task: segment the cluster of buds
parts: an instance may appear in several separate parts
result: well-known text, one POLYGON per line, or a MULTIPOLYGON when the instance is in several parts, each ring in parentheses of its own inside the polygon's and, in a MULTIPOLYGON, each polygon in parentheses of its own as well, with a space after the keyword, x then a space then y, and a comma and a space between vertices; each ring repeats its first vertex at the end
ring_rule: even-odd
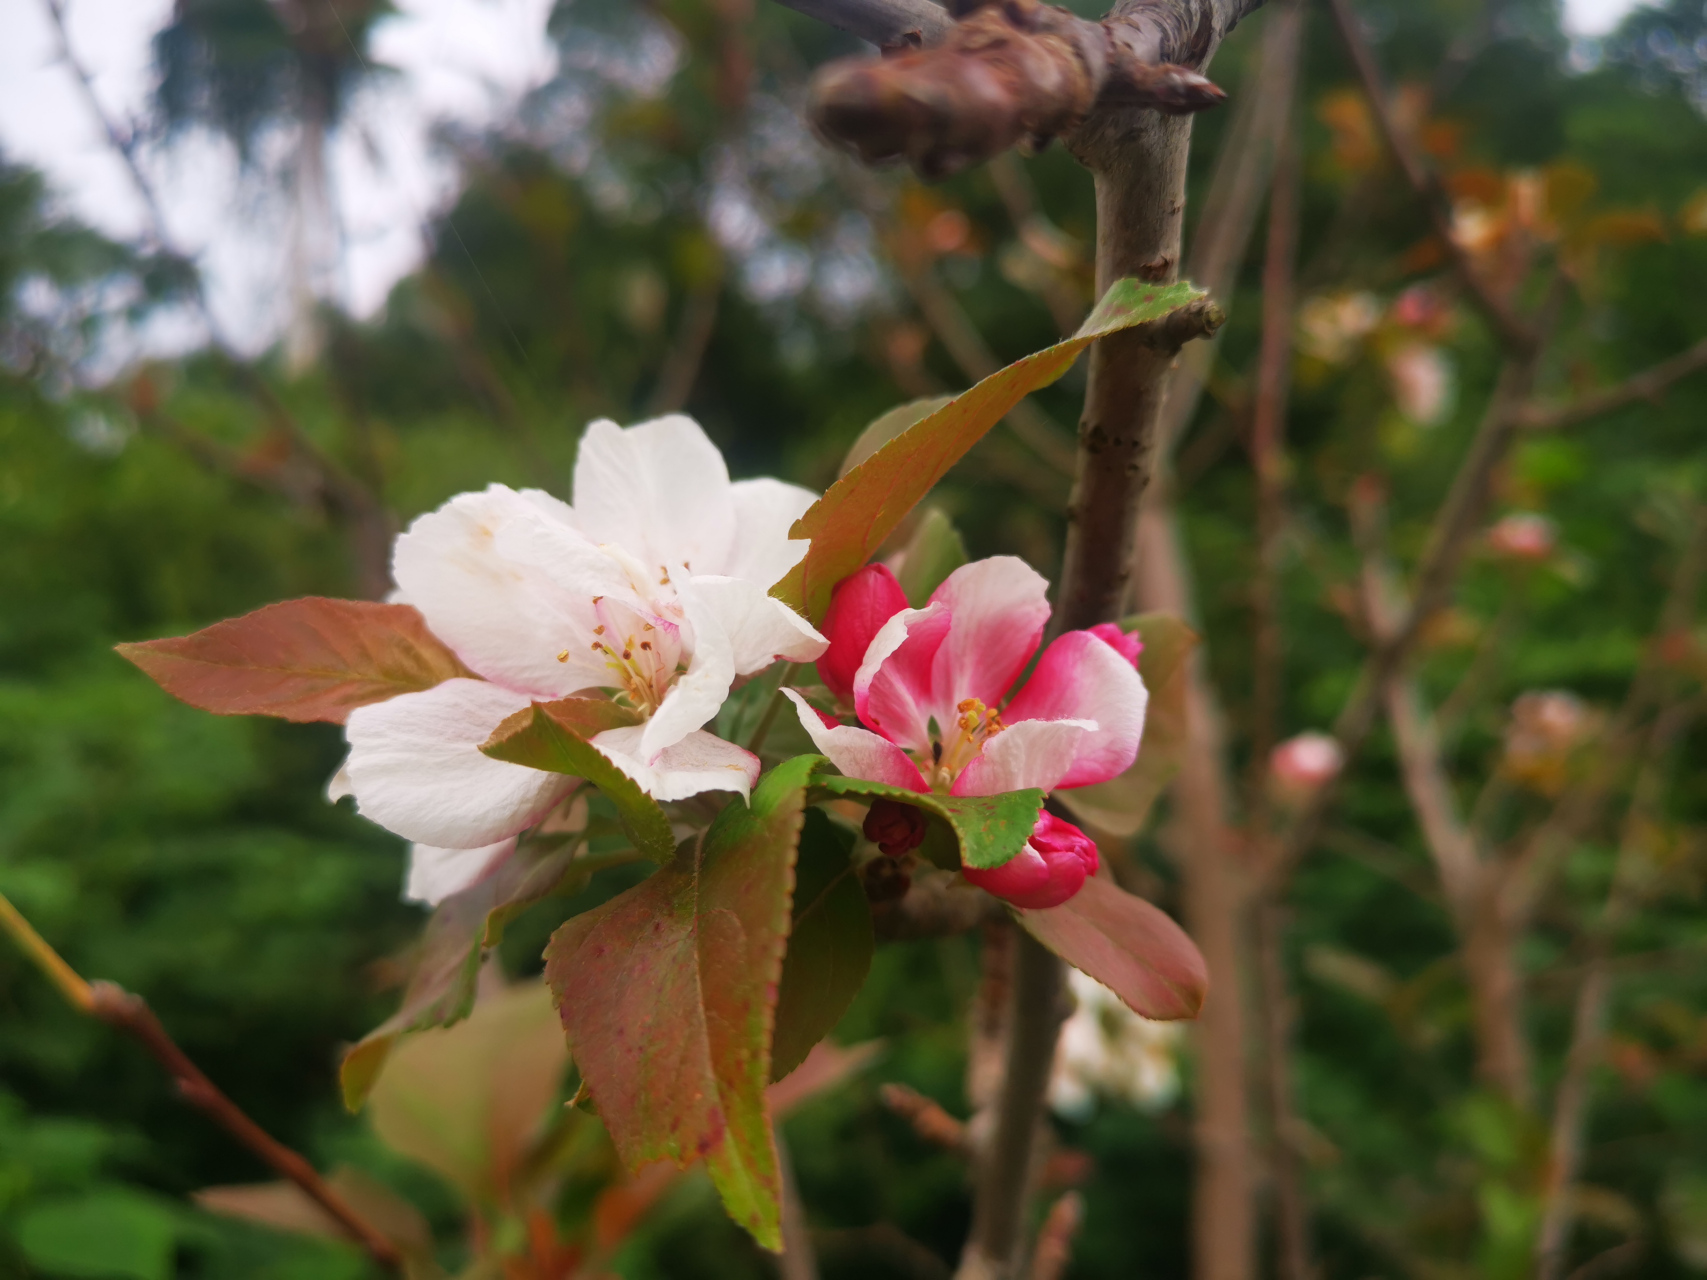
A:
POLYGON ((1526 692, 1514 701, 1505 743, 1504 770, 1513 778, 1546 794, 1556 794, 1567 780, 1570 757, 1597 728, 1597 718, 1576 695, 1560 690, 1526 692))

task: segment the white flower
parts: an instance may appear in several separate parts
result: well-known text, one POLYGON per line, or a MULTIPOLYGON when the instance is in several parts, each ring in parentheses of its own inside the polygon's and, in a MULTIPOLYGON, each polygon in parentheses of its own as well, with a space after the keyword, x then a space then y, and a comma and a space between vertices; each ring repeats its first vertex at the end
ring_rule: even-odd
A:
POLYGON ((1049 1104, 1057 1113, 1074 1119, 1088 1116, 1098 1095, 1119 1099, 1146 1110, 1157 1110, 1170 1104, 1179 1092, 1179 1073, 1176 1052, 1183 1030, 1180 1023, 1151 1021, 1132 1012, 1112 991, 1076 969, 1069 969, 1067 978, 1076 1002, 1075 1011, 1063 1026, 1049 1087, 1049 1104))
POLYGON ((545 816, 577 780, 490 759, 478 749, 504 719, 536 702, 605 691, 640 713, 640 724, 597 734, 592 744, 657 800, 677 800, 712 789, 747 793, 760 772, 757 757, 704 731, 736 680, 778 661, 812 662, 827 644, 806 621, 766 593, 802 557, 807 544, 788 540, 790 526, 816 499, 809 491, 769 479, 730 483, 722 456, 693 420, 676 414, 624 430, 606 420, 587 428, 575 467, 572 506, 536 490, 517 492, 501 485, 460 495, 412 524, 393 550, 394 599, 419 609, 431 630, 481 679, 457 679, 355 710, 345 728, 351 751, 341 776, 363 815, 418 843, 409 894, 434 902, 472 883, 508 851, 501 847, 545 816))

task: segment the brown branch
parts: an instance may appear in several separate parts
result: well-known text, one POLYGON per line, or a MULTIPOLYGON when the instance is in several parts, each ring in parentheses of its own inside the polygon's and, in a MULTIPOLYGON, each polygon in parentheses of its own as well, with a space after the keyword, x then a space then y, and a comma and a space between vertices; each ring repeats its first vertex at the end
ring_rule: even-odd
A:
POLYGON ((940 1104, 904 1084, 888 1083, 880 1088, 880 1099, 885 1107, 908 1123, 919 1137, 931 1144, 962 1156, 970 1156, 971 1148, 967 1125, 946 1111, 940 1104))
POLYGON ((1694 700, 1673 706, 1657 718, 1648 733, 1631 804, 1627 812, 1607 896, 1592 930, 1590 958, 1578 992, 1565 1068, 1556 1092, 1543 1190, 1543 1213, 1534 1252, 1536 1280, 1558 1280, 1563 1273, 1572 1222, 1572 1192, 1581 1169, 1584 1135, 1591 1099, 1591 1076, 1604 1051, 1606 1014, 1613 986, 1612 951, 1616 929, 1627 921, 1636 904, 1630 889, 1630 876, 1647 822, 1663 796, 1662 762, 1700 708, 1694 700))
POLYGON ((144 1000, 108 982, 96 982, 90 985, 93 997, 91 1015, 137 1040, 171 1075, 183 1100, 207 1115, 276 1172, 296 1185, 337 1220, 341 1227, 380 1264, 392 1272, 401 1270, 402 1260, 394 1245, 350 1206, 301 1155, 277 1142, 220 1091, 171 1038, 144 1000))
POLYGON ((907 48, 940 43, 953 28, 953 20, 948 11, 933 0, 777 0, 783 5, 885 49, 907 48))
POLYGON ((391 1241, 359 1215, 301 1155, 277 1142, 224 1095, 171 1038, 143 999, 106 981, 86 982, 39 934, 5 897, 0 894, 0 929, 12 936, 30 960, 52 981, 72 1007, 121 1031, 138 1041, 172 1076, 184 1101, 206 1114, 277 1173, 293 1182, 333 1217, 344 1230, 387 1270, 400 1272, 403 1259, 391 1241))
POLYGON ((1197 23, 1182 27, 1186 10, 1247 9, 1255 5, 1212 5, 1200 0, 1124 5, 1100 24, 1036 0, 1004 0, 971 8, 938 43, 880 60, 847 60, 827 66, 814 78, 810 110, 813 124, 824 137, 856 152, 869 165, 903 158, 925 178, 942 178, 1021 144, 1039 145, 1073 132, 1093 116, 1093 108, 1147 107, 1170 113, 1187 113, 1219 104, 1226 94, 1183 62, 1202 63, 1213 43, 1238 19, 1234 16, 1204 41, 1197 23))
POLYGON ((1077 1191, 1070 1191, 1059 1198, 1051 1208, 1040 1230, 1030 1270, 1030 1280, 1063 1280, 1071 1261, 1073 1241, 1082 1225, 1085 1211, 1083 1198, 1077 1191))
POLYGON ((1497 295, 1454 233, 1450 202, 1438 178, 1411 137, 1399 123, 1385 82, 1361 25, 1348 0, 1328 0, 1336 26, 1368 100, 1382 137, 1410 186, 1423 203, 1437 237, 1465 288, 1510 357, 1529 357, 1540 344, 1540 333, 1518 317, 1506 301, 1497 295))
POLYGON ((1690 348, 1615 386, 1580 398, 1567 404, 1550 407, 1531 405, 1522 414, 1521 425, 1525 430, 1542 431, 1568 428, 1638 402, 1657 402, 1674 383, 1707 366, 1707 339, 1703 339, 1690 348))
POLYGON ((1268 901, 1256 911, 1257 962, 1263 999, 1264 1058, 1271 1134, 1271 1160, 1274 1191, 1278 1261, 1277 1274, 1284 1280, 1309 1280, 1314 1274, 1310 1236, 1310 1211, 1304 1183, 1303 1161, 1299 1138, 1304 1124, 1296 1112, 1290 1067, 1296 1023, 1296 1000, 1286 971, 1284 953, 1286 922, 1284 910, 1278 902, 1268 901))
MULTIPOLYGON (((1523 356, 1506 359, 1476 435, 1435 518, 1418 572, 1409 610, 1388 640, 1367 659, 1332 729, 1347 766, 1361 749, 1374 726, 1386 684, 1400 668, 1430 618, 1445 603, 1475 531, 1485 515, 1494 475, 1515 437, 1522 405, 1526 402, 1538 372, 1541 349, 1532 346, 1523 356)), ((1346 774, 1340 776, 1319 789, 1296 820, 1267 870, 1270 875, 1283 876, 1316 842, 1346 774)), ((1549 333, 1563 299, 1563 277, 1555 276, 1537 316, 1536 332, 1549 333)))
MULTIPOLYGON (((1520 924, 1503 910, 1498 877, 1477 846, 1473 826, 1463 821, 1446 772, 1435 723, 1426 711, 1416 684, 1401 665, 1386 681, 1381 693, 1397 746, 1404 786, 1421 828, 1459 938, 1459 948, 1471 999, 1475 1032, 1477 1075, 1519 1106, 1530 1106, 1533 1090, 1529 1051, 1521 1013, 1521 982, 1516 956, 1516 939, 1520 924)), ((1368 499, 1353 502, 1353 525, 1364 559, 1362 579, 1364 615, 1377 642, 1389 643, 1406 613, 1382 544, 1380 504, 1368 499)))
MULTIPOLYGON (((1301 4, 1278 5, 1265 22, 1261 60, 1253 89, 1243 97, 1218 160, 1193 237, 1185 275, 1214 296, 1231 302, 1235 272, 1244 258, 1262 206, 1260 193, 1288 114, 1286 106, 1294 97, 1303 20, 1301 4)), ((1158 452, 1169 456, 1194 416, 1219 350, 1218 339, 1185 349, 1165 403, 1158 452)))

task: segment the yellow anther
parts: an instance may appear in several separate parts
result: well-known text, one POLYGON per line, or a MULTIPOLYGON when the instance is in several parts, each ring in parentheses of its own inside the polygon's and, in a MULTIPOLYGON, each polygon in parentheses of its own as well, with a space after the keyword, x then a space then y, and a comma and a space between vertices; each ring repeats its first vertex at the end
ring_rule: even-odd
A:
POLYGON ((561 663, 565 663, 568 661, 570 654, 566 648, 557 655, 557 660, 561 663))

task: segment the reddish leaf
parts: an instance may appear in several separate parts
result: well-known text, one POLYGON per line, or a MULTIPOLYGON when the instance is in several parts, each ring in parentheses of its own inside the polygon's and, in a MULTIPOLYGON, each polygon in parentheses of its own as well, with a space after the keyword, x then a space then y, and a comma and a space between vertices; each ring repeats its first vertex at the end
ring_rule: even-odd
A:
POLYGON ((558 929, 546 951, 547 973, 576 1064, 625 1164, 632 1170, 662 1158, 683 1166, 702 1156, 730 1214, 769 1249, 780 1250, 779 1182, 765 1091, 769 1082, 774 1010, 789 922, 797 844, 803 821, 806 786, 818 757, 800 757, 773 769, 754 791, 751 808, 736 801, 724 809, 701 840, 684 847, 670 866, 601 907, 573 918, 558 929))
POLYGON ((771 591, 815 622, 822 621, 834 585, 862 566, 944 474, 1024 396, 1059 379, 1094 339, 1159 319, 1205 295, 1186 281, 1161 286, 1130 279, 1115 282, 1075 336, 1005 367, 909 427, 844 476, 791 528, 792 538, 812 540, 803 561, 771 591))
POLYGON ((474 1003, 476 981, 483 954, 501 940, 504 925, 522 910, 552 894, 572 890, 584 884, 594 866, 592 859, 576 859, 582 841, 575 838, 523 843, 515 853, 477 883, 441 902, 426 924, 412 974, 399 1011, 346 1052, 339 1074, 345 1103, 352 1111, 361 1107, 392 1051, 403 1038, 415 1032, 452 1025, 467 1017, 474 1003))
POLYGON ((265 714, 299 722, 320 721, 343 723, 354 708, 431 687, 447 679, 472 675, 449 649, 429 632, 420 614, 411 606, 311 597, 271 605, 238 618, 226 620, 188 636, 117 645, 115 649, 182 702, 219 714, 265 714))
POLYGON ((1016 909, 1015 914, 1024 928, 1057 955, 1115 992, 1129 1007, 1142 1016, 1157 1020, 1194 1019, 1200 1010, 1208 988, 1207 967, 1195 944, 1169 916, 1153 905, 1122 890, 1107 879, 1093 876, 1072 899, 1060 906, 1042 910, 1016 909))

